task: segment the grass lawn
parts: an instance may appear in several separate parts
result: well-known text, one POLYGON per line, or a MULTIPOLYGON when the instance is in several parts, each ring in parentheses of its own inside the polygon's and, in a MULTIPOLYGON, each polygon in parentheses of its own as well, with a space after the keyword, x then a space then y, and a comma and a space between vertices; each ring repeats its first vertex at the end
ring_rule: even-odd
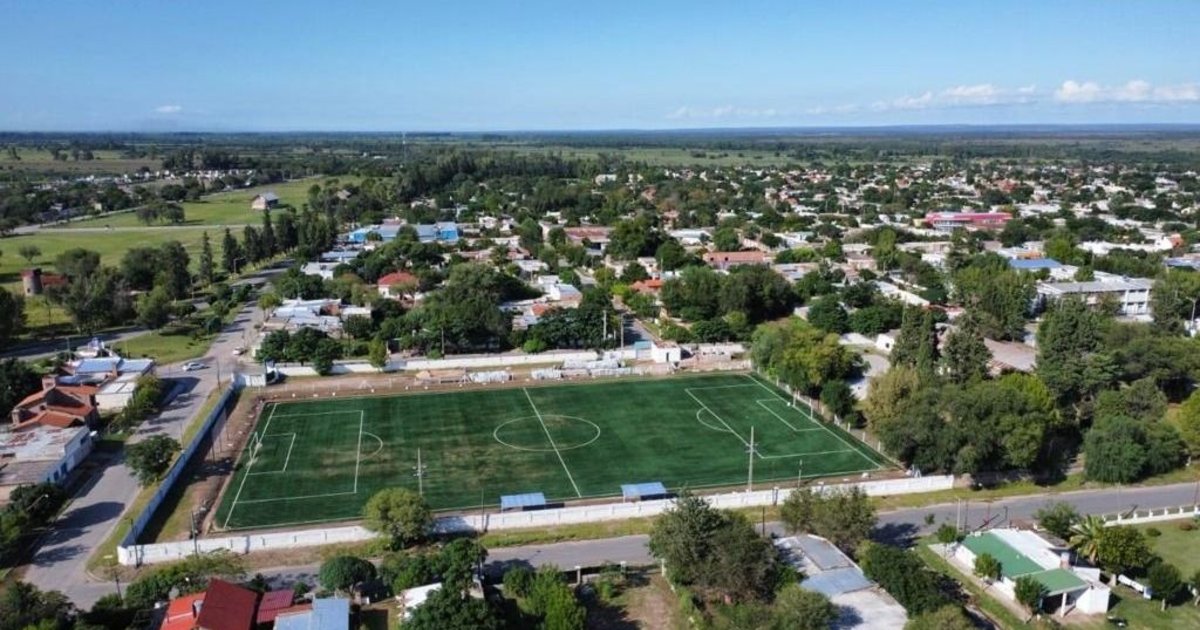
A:
POLYGON ((1177 567, 1186 579, 1200 571, 1200 527, 1187 531, 1178 528, 1181 523, 1196 523, 1190 519, 1174 521, 1167 521, 1159 523, 1135 526, 1145 534, 1151 527, 1162 533, 1156 537, 1147 537, 1153 551, 1158 555, 1177 567))
MULTIPOLYGON (((135 172, 144 166, 153 170, 160 168, 161 158, 124 158, 119 150, 93 150, 93 160, 74 161, 70 159, 63 161, 54 161, 51 151, 24 147, 17 147, 17 160, 13 159, 6 146, 0 148, 0 171, 29 171, 78 174, 121 174, 135 172)), ((62 150, 63 154, 70 156, 70 150, 62 150)))
POLYGON ((794 481, 802 468, 805 478, 850 474, 882 468, 883 458, 846 435, 812 419, 807 411, 790 407, 781 392, 745 373, 673 378, 505 388, 381 397, 323 399, 265 405, 255 431, 263 446, 248 446, 218 508, 216 523, 224 528, 249 528, 358 518, 367 498, 386 487, 419 487, 414 472, 420 448, 425 497, 435 509, 470 509, 497 504, 501 495, 542 491, 551 503, 587 498, 619 496, 621 484, 661 480, 669 489, 742 485, 747 478, 747 448, 752 427, 756 435, 755 482, 794 481))
MULTIPOLYGON (((36 266, 52 272, 55 258, 63 252, 73 248, 82 248, 95 251, 100 254, 102 262, 107 265, 118 265, 125 252, 132 247, 156 246, 172 240, 178 240, 187 249, 193 260, 198 256, 203 229, 187 227, 174 229, 138 229, 86 232, 43 230, 33 234, 6 237, 0 239, 0 284, 10 289, 20 288, 20 271, 26 267, 36 266), (18 250, 25 245, 35 245, 41 250, 41 255, 29 262, 18 255, 18 250)), ((209 233, 219 256, 219 240, 221 235, 216 229, 210 228, 209 233)), ((36 317, 37 313, 31 313, 31 317, 36 317)))
POLYGON ((198 337, 186 332, 175 334, 170 330, 160 330, 146 333, 116 343, 115 347, 124 356, 133 358, 152 357, 160 364, 174 363, 203 356, 208 350, 214 335, 205 334, 198 337))
MULTIPOLYGON (((208 195, 198 201, 184 202, 185 222, 181 227, 261 225, 261 211, 251 210, 251 202, 256 195, 269 191, 274 192, 279 196, 281 204, 293 206, 298 212, 307 201, 309 188, 315 184, 335 180, 348 184, 357 182, 360 178, 349 176, 334 178, 317 177, 208 195)), ((70 223, 59 227, 101 227, 107 225, 114 228, 143 226, 133 211, 114 215, 70 223)))

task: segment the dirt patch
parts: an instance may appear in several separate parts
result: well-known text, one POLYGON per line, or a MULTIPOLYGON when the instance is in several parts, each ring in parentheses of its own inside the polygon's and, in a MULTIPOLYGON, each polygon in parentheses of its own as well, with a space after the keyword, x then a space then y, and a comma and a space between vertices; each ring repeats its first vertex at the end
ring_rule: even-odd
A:
POLYGON ((587 626, 588 630, 680 630, 689 627, 678 611, 678 600, 663 577, 657 573, 645 574, 630 574, 620 594, 607 603, 594 596, 584 598, 588 608, 587 626))

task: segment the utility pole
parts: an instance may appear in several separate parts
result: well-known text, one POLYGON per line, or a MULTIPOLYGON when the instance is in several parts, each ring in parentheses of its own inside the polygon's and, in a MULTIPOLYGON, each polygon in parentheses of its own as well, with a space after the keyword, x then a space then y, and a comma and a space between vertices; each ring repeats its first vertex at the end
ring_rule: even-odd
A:
POLYGON ((753 469, 755 449, 754 446, 754 428, 752 425, 750 435, 750 441, 748 451, 749 460, 748 463, 748 471, 747 492, 751 491, 753 480, 753 469))
POLYGON ((803 482, 802 480, 803 476, 802 472, 803 470, 803 461, 802 457, 799 461, 798 479, 797 486, 798 488, 802 486, 803 482))

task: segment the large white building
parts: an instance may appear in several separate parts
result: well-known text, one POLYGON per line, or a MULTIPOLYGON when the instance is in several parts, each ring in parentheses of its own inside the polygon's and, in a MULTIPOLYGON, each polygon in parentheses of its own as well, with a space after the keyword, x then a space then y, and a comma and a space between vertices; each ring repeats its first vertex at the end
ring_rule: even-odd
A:
POLYGON ((1104 274, 1096 274, 1096 280, 1080 282, 1044 282, 1037 285, 1038 299, 1043 302, 1054 301, 1070 296, 1077 296, 1090 306, 1097 306, 1109 300, 1116 306, 1118 314, 1125 317, 1148 318, 1151 314, 1151 305, 1150 301, 1153 284, 1152 280, 1141 278, 1126 278, 1104 274))

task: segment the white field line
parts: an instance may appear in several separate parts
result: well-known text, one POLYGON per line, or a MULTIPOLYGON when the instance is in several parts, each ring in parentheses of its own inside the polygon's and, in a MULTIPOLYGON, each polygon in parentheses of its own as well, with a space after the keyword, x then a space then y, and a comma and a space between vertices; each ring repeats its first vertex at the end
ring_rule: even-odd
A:
POLYGON ((557 447, 540 413, 527 389, 523 388, 522 389, 541 424, 551 445, 559 459, 561 464, 569 479, 579 498, 583 497, 570 472, 561 453, 557 447))
POLYGON ((357 492, 339 492, 335 493, 328 493, 311 495, 293 496, 268 498, 260 499, 246 500, 241 502, 243 505, 248 504, 257 504, 284 501, 291 501, 316 498, 353 495, 357 492))
MULTIPOLYGON (((251 469, 256 460, 252 456, 247 463, 247 467, 235 496, 225 520, 225 528, 228 528, 229 521, 237 506, 241 493, 244 488, 246 482, 251 473, 251 469)), ((270 423, 279 404, 272 407, 271 413, 268 416, 268 420, 260 434, 261 441, 261 435, 265 434, 270 425, 270 423)))
POLYGON ((263 471, 246 474, 257 476, 282 473, 286 471, 288 463, 295 444, 296 433, 292 432, 293 433, 276 433, 268 435, 264 435, 261 439, 265 439, 267 437, 290 436, 291 440, 289 446, 283 466, 278 470, 263 471))
POLYGON ((858 451, 851 449, 840 449, 836 450, 811 452, 802 452, 786 454, 772 455, 766 456, 759 454, 760 459, 782 459, 795 458, 809 456, 827 455, 850 452, 853 453, 858 453, 858 451))
POLYGON ((698 387, 692 387, 686 389, 693 390, 707 390, 720 389, 737 388, 752 387, 757 384, 735 384, 733 385, 712 386, 698 387))
POLYGON ((352 414, 356 411, 351 409, 349 410, 343 410, 327 412, 322 412, 304 413, 279 415, 280 418, 293 418, 312 417, 334 415, 352 414))
POLYGON ((363 427, 365 419, 365 413, 360 410, 360 425, 356 454, 355 476, 354 479, 353 494, 357 494, 357 489, 360 463, 361 461, 361 450, 363 431, 363 427))
POLYGON ((723 418, 714 412, 704 403, 692 393, 691 388, 686 388, 684 391, 696 401, 700 406, 723 424, 728 432, 734 434, 748 449, 751 445, 735 431, 730 426, 723 418))
MULTIPOLYGON (((813 418, 817 425, 829 433, 829 434, 848 448, 857 452, 870 463, 875 464, 875 470, 882 467, 857 449, 851 444, 846 441, 819 421, 813 418)), ((753 381, 774 397, 786 403, 789 402, 787 400, 761 382, 756 379, 751 375, 747 374, 746 377, 753 381)))
MULTIPOLYGON (((782 422, 794 432, 801 432, 802 430, 797 428, 777 413, 764 404, 764 400, 756 400, 756 403, 762 407, 772 415, 782 422)), ((773 401, 776 399, 765 399, 768 401, 773 401)))

